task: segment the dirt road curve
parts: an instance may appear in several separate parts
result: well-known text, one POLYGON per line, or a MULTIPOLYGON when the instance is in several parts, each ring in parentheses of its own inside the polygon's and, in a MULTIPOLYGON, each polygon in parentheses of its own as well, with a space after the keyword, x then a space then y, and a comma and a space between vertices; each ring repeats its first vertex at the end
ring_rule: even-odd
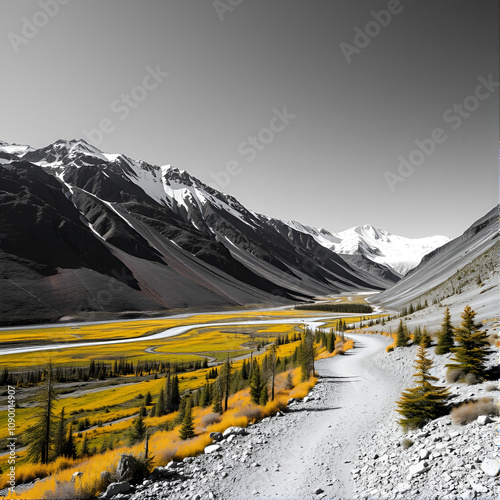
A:
POLYGON ((250 461, 259 464, 253 467, 235 460, 232 469, 228 469, 229 476, 216 484, 212 490, 217 498, 232 499, 260 498, 265 499, 297 499, 320 498, 324 495, 314 493, 320 487, 329 498, 350 498, 354 496, 350 479, 351 464, 358 450, 358 439, 366 434, 390 412, 394 401, 399 397, 401 385, 371 359, 388 345, 389 339, 384 337, 352 334, 357 346, 345 355, 318 361, 315 366, 321 378, 314 392, 319 396, 313 401, 292 405, 290 414, 261 424, 262 433, 267 442, 264 446, 253 447, 250 461))

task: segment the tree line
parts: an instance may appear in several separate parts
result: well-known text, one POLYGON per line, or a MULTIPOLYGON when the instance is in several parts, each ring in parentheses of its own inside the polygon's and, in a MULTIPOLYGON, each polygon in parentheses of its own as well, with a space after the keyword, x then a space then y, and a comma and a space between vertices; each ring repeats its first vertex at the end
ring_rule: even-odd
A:
POLYGON ((304 304, 296 305, 294 309, 297 310, 309 310, 329 312, 340 312, 349 313, 368 314, 373 312, 373 308, 367 304, 357 303, 336 303, 332 302, 330 303, 304 304))

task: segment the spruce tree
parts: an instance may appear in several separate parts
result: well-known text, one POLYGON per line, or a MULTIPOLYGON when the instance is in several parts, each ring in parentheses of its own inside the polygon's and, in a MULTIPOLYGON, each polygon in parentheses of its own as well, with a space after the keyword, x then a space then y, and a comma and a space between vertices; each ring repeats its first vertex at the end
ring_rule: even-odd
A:
POLYGON ((166 414, 165 407, 165 397, 164 390, 162 387, 156 404, 156 408, 155 415, 158 417, 162 416, 166 414))
POLYGON ((417 326, 415 330, 415 332, 413 336, 413 341, 415 345, 420 345, 420 344, 422 340, 422 332, 420 326, 417 326))
POLYGON ((250 387, 250 396, 253 403, 258 405, 260 401, 260 397, 262 385, 260 368, 257 360, 254 360, 253 365, 251 382, 250 387))
POLYGON ((85 433, 83 439, 81 449, 79 454, 80 458, 83 458, 88 456, 89 454, 88 441, 87 437, 87 433, 85 433))
POLYGON ((420 345, 421 345, 425 348, 427 348, 431 346, 432 339, 428 332, 427 331, 426 327, 424 327, 421 337, 420 345))
POLYGON ((208 382, 207 382, 204 387, 200 400, 200 405, 204 408, 209 406, 210 402, 210 388, 208 382))
POLYGON ((216 386, 214 387, 215 391, 213 399, 213 412, 216 413, 222 414, 223 410, 222 409, 222 404, 219 392, 216 386))
POLYGON ((398 328, 396 342, 396 347, 403 347, 408 345, 408 340, 409 340, 407 332, 402 320, 401 319, 398 328))
POLYGON ((432 361, 427 357, 425 348, 421 345, 418 351, 415 366, 417 372, 413 375, 416 379, 416 386, 403 392, 401 398, 397 402, 399 407, 396 411, 404 417, 399 420, 400 425, 406 430, 419 428, 424 426, 427 422, 444 414, 445 408, 445 402, 449 394, 446 387, 433 385, 432 382, 437 381, 436 377, 431 376, 429 372, 433 365, 432 361))
POLYGON ((182 422, 179 432, 179 437, 183 440, 189 439, 195 436, 194 428, 194 424, 192 415, 190 398, 188 396, 185 406, 184 416, 182 422))
POLYGON ((227 411, 228 407, 228 402, 230 390, 231 376, 231 367, 228 356, 226 360, 221 368, 219 378, 220 376, 220 386, 222 390, 222 393, 224 397, 224 411, 227 411))
POLYGON ((132 445, 140 441, 144 438, 146 432, 146 428, 143 417, 141 412, 138 417, 133 421, 133 426, 130 430, 129 435, 129 444, 132 445))
POLYGON ((179 407, 178 413, 175 419, 175 423, 179 424, 183 422, 185 414, 186 408, 189 398, 189 396, 184 396, 181 400, 179 407))
POLYGON ((267 403, 269 399, 268 392, 268 386, 265 382, 262 386, 259 398, 259 404, 263 406, 265 406, 267 403))
POLYGON ((64 413, 66 412, 64 406, 61 411, 60 417, 58 422, 56 435, 55 448, 55 457, 59 457, 65 455, 66 432, 65 417, 64 413))
POLYGON ((152 403, 152 396, 150 391, 147 392, 144 403, 144 406, 150 406, 152 403))
POLYGON ((476 313, 470 306, 466 306, 461 316, 463 320, 460 327, 455 329, 455 338, 459 346, 450 349, 454 354, 452 359, 453 363, 448 364, 447 367, 460 370, 465 374, 470 374, 474 375, 480 379, 484 378, 485 372, 485 359, 487 355, 489 347, 486 331, 480 331, 480 324, 476 324, 474 320, 476 313))
POLYGON ((441 355, 449 353, 454 346, 454 335, 449 308, 446 307, 444 319, 441 328, 441 330, 438 335, 438 341, 435 350, 436 354, 441 355))
POLYGON ((68 457, 69 458, 75 458, 76 456, 76 449, 75 444, 73 438, 73 424, 74 423, 70 422, 64 448, 64 456, 68 457))
POLYGON ((277 355, 277 347, 276 343, 272 343, 269 349, 271 364, 271 400, 274 401, 275 397, 275 379, 276 375, 277 355))
POLYGON ((34 425, 28 429, 27 433, 28 451, 28 457, 29 461, 37 463, 47 464, 50 459, 50 453, 54 432, 54 407, 56 396, 54 387, 53 366, 50 360, 43 372, 43 379, 39 394, 36 399, 39 402, 38 409, 34 425))

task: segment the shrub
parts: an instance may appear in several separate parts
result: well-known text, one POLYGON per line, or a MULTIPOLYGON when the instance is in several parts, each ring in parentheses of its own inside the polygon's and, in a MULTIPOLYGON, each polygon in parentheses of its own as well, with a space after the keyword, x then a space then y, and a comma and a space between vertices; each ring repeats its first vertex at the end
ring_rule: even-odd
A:
POLYGON ((393 352, 394 350, 394 346, 392 345, 386 347, 386 352, 393 352))
POLYGON ((465 372, 457 368, 450 368, 447 370, 446 377, 446 381, 449 383, 455 383, 461 381, 459 380, 464 380, 465 374, 465 372))
POLYGON ((235 413, 235 417, 246 417, 249 422, 254 422, 262 418, 262 409, 255 405, 249 405, 240 409, 235 413))
POLYGON ((205 429, 209 426, 217 423, 220 422, 221 416, 219 413, 210 413, 206 415, 204 415, 201 419, 201 427, 205 429))
POLYGON ((414 443, 411 439, 405 438, 404 438, 401 443, 402 446, 405 450, 411 447, 414 443))
POLYGON ((499 388, 497 383, 490 383, 492 384, 488 384, 485 388, 485 390, 489 392, 498 390, 499 388))
POLYGON ((464 425, 476 420, 478 416, 485 415, 498 415, 498 409, 492 398, 482 398, 476 401, 471 401, 463 404, 455 408, 451 411, 451 418, 456 425, 464 425))

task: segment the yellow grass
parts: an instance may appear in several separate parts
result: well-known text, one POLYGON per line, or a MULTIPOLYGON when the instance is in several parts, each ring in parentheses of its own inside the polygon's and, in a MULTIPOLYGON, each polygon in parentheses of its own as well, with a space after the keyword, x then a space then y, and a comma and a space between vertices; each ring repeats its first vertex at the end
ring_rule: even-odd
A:
MULTIPOLYGON (((292 371, 293 382, 297 384, 292 390, 278 390, 275 401, 271 401, 265 406, 258 406, 250 403, 249 388, 230 396, 228 411, 223 414, 220 422, 204 427, 201 420, 211 412, 211 408, 194 408, 193 412, 195 427, 200 434, 193 439, 182 441, 178 436, 178 427, 172 431, 159 431, 152 435, 149 442, 151 453, 155 458, 154 465, 162 465, 171 460, 181 460, 187 456, 193 456, 201 453, 206 446, 212 442, 209 436, 210 432, 222 431, 231 426, 246 427, 250 421, 254 421, 274 413, 279 409, 285 408, 287 400, 292 397, 303 398, 315 384, 318 379, 312 378, 305 382, 300 382, 300 368, 292 371)), ((56 462, 38 469, 33 465, 19 466, 18 471, 22 469, 24 479, 30 480, 50 474, 50 476, 36 483, 34 487, 25 493, 12 495, 12 498, 23 499, 40 499, 49 491, 54 491, 57 483, 70 482, 72 473, 80 470, 83 474, 82 479, 75 482, 76 490, 96 493, 95 487, 104 468, 103 464, 108 464, 108 470, 116 465, 120 453, 128 453, 138 456, 143 450, 143 442, 133 447, 123 447, 83 460, 76 461, 56 462)), ((286 376, 286 372, 277 376, 277 386, 281 385, 286 376)), ((160 421, 153 419, 146 419, 147 424, 156 424, 160 421)))

